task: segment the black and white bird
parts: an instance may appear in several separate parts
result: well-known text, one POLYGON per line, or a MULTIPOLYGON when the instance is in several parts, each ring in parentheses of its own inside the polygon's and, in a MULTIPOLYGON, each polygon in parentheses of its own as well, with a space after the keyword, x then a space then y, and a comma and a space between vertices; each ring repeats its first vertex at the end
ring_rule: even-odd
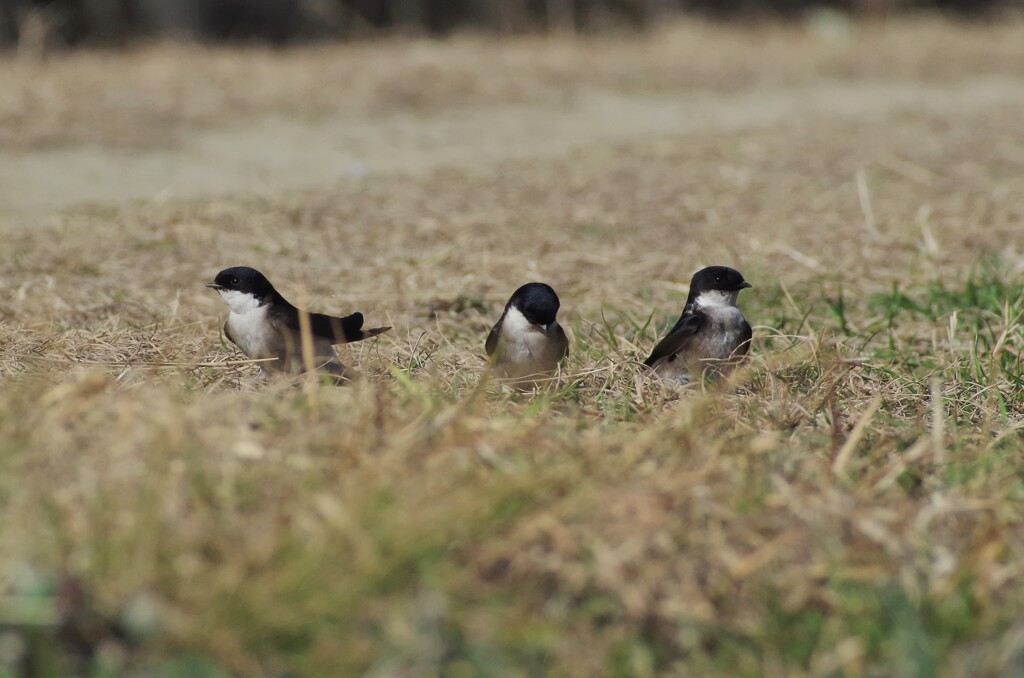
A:
POLYGON ((720 378, 733 369, 748 353, 753 331, 736 304, 739 292, 751 286, 737 270, 722 266, 712 266, 700 270, 692 277, 687 302, 677 323, 655 347, 645 363, 664 379, 686 384, 703 377, 720 378))
POLYGON ((261 368, 268 373, 298 374, 306 370, 306 362, 304 358, 300 315, 304 314, 308 319, 312 365, 316 369, 330 374, 339 379, 346 379, 346 367, 339 361, 333 345, 359 341, 386 332, 391 327, 381 327, 363 330, 363 315, 357 312, 344 318, 302 311, 287 301, 260 271, 244 266, 224 269, 206 286, 217 291, 231 310, 224 326, 224 334, 250 359, 276 359, 261 363, 261 368))
POLYGON ((533 282, 522 286, 515 291, 507 303, 501 316, 488 335, 484 348, 490 359, 495 377, 521 390, 529 390, 549 381, 557 370, 560 362, 569 355, 569 343, 565 333, 555 318, 561 304, 555 291, 548 284, 533 282))

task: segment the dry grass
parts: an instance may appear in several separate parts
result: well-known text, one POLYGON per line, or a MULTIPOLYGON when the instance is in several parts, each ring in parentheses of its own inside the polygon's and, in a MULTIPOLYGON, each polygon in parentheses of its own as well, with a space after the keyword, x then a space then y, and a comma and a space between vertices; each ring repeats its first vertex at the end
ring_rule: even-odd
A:
MULTIPOLYGON (((1024 660, 1020 615, 1024 600, 1024 517, 1021 500, 1024 203, 1022 110, 1007 106, 966 112, 913 110, 886 120, 814 120, 757 131, 591 147, 556 158, 516 161, 485 169, 357 179, 306 194, 82 211, 40 219, 33 228, 9 232, 2 262, 0 457, 1 624, 8 629, 0 661, 27 651, 37 675, 65 675, 76 660, 100 675, 433 675, 1012 676, 1024 660), (223 304, 201 285, 222 267, 242 263, 262 269, 290 296, 327 311, 360 311, 395 330, 350 352, 365 381, 345 389, 261 385, 218 336, 223 304), (723 390, 681 393, 650 381, 636 364, 681 306, 690 273, 709 262, 736 265, 755 286, 742 305, 758 328, 753 363, 723 390), (499 394, 480 384, 483 336, 512 289, 530 278, 556 287, 575 343, 566 381, 551 393, 528 397, 499 394)), ((959 30, 905 27, 882 30, 879 51, 815 66, 801 65, 823 47, 771 33, 748 49, 768 78, 820 75, 845 62, 847 77, 881 76, 873 59, 900 44, 899 77, 924 77, 939 43, 974 44, 964 64, 943 66, 946 77, 1009 69, 1000 39, 1020 27, 959 30), (772 68, 761 48, 793 56, 772 68)), ((577 61, 580 44, 526 42, 499 47, 524 63, 523 92, 543 97, 551 62, 565 81, 608 80, 630 71, 612 56, 589 71, 577 61)), ((509 64, 469 60, 480 44, 348 47, 372 55, 434 54, 501 81, 509 64)), ((268 68, 281 77, 318 54, 212 54, 210 70, 268 68)), ((698 83, 734 87, 751 81, 734 54, 747 35, 730 36, 698 83)), ((91 54, 46 72, 57 81, 119 57, 91 54)), ((178 124, 217 121, 236 103, 168 114, 178 124)), ((310 87, 302 69, 274 85, 281 92, 310 87)), ((165 83, 188 81, 156 50, 165 83)), ((83 102, 82 127, 104 139, 83 102)), ((144 130, 152 118, 145 108, 130 120, 144 130)), ((267 108, 288 114, 290 96, 267 108)))
POLYGON ((996 74, 1022 75, 1019 45, 1024 38, 1020 22, 971 26, 921 21, 852 25, 849 35, 825 37, 791 26, 763 26, 741 30, 711 24, 687 23, 660 29, 643 38, 527 38, 496 43, 493 37, 462 36, 450 42, 416 41, 362 43, 291 50, 249 49, 212 50, 170 45, 144 47, 130 53, 104 52, 58 54, 39 62, 6 56, 0 64, 0 148, 14 149, 83 142, 123 147, 170 145, 195 126, 224 126, 252 116, 271 114, 309 118, 340 114, 373 115, 392 110, 437 111, 456 105, 491 106, 512 103, 560 102, 582 90, 595 87, 642 93, 688 90, 731 91, 742 88, 799 84, 821 78, 944 81, 996 74))

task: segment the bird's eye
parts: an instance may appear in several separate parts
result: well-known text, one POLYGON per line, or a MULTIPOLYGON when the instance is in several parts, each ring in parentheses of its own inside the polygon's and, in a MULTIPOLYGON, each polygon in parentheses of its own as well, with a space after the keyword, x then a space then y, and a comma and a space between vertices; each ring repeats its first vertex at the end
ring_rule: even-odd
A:
POLYGON ((234 276, 231 280, 231 285, 233 286, 237 286, 241 283, 240 282, 239 278, 235 277, 234 276))

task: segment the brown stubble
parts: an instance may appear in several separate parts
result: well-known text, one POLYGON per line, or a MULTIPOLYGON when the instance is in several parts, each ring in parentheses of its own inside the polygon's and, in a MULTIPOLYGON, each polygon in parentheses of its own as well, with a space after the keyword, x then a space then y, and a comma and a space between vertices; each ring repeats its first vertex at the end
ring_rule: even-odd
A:
MULTIPOLYGON (((1011 278, 1023 269, 1020 108, 975 104, 845 119, 810 116, 759 128, 582 147, 567 153, 482 166, 352 179, 307 192, 72 210, 9 231, 0 267, 3 359, 0 544, 6 566, 76 574, 110 617, 142 590, 161 600, 165 633, 152 651, 198 650, 243 675, 292 667, 304 675, 365 670, 384 655, 414 673, 438 669, 457 629, 464 647, 484 648, 511 662, 538 654, 563 675, 600 675, 623 650, 645 642, 667 656, 666 672, 825 675, 838 666, 851 676, 896 663, 901 648, 875 647, 864 625, 881 624, 875 592, 896 589, 921 608, 965 600, 965 631, 944 617, 935 622, 938 656, 996 658, 1024 599, 1018 457, 1004 445, 1019 436, 1019 401, 1004 414, 989 390, 972 392, 943 369, 923 376, 908 364, 907 355, 931 355, 943 368, 971 357, 945 319, 904 318, 890 335, 901 357, 885 363, 871 352, 889 342, 866 300, 873 293, 943 281, 957 289, 978 263, 997 253, 1011 278), (204 285, 217 270, 236 263, 255 266, 318 313, 364 312, 368 326, 392 325, 393 331, 343 349, 364 380, 342 389, 262 382, 220 334, 226 308, 204 285), (755 285, 740 302, 756 330, 751 360, 720 389, 671 390, 637 364, 681 309, 690 275, 705 264, 733 264, 755 285), (484 336, 513 288, 535 278, 557 289, 574 343, 563 388, 530 398, 481 387, 484 336), (822 618, 820 641, 799 661, 784 657, 787 624, 810 614, 822 618), (845 331, 824 307, 841 291, 849 303, 845 331), (978 416, 950 419, 971 407, 978 416)), ((900 52, 891 69, 924 80, 1014 68, 1001 58, 1010 28, 956 30, 925 26, 881 30, 877 49, 854 55, 769 30, 748 49, 746 32, 679 68, 706 70, 704 86, 726 87, 791 78, 825 50, 848 55, 821 62, 853 79, 878 74, 883 55, 900 52), (938 67, 932 59, 949 42, 974 45, 962 62, 938 67), (769 68, 761 50, 794 56, 769 68)), ((304 72, 343 51, 465 61, 468 72, 517 68, 539 97, 550 77, 593 78, 629 92, 628 67, 649 63, 655 89, 676 46, 613 43, 635 60, 582 73, 578 53, 590 43, 508 43, 497 66, 484 66, 473 38, 453 44, 363 45, 280 54, 213 52, 213 66, 244 81, 250 68, 277 69, 275 110, 289 112, 292 88, 313 91, 309 115, 321 106, 304 72)), ((140 58, 156 92, 186 80, 160 47, 140 58)), ((56 80, 94 73, 113 55, 84 55, 49 65, 56 80)), ((174 120, 217 124, 232 106, 227 96, 204 113, 169 108, 174 120)), ((515 102, 519 93, 485 91, 489 105, 515 102)), ((149 111, 131 119, 148 136, 149 111)))

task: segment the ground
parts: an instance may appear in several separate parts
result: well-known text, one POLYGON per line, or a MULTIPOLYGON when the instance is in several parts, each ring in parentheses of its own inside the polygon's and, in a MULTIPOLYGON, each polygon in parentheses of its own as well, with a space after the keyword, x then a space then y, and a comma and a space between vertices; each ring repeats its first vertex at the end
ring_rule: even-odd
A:
POLYGON ((1024 329, 1024 23, 958 25, 920 20, 821 28, 684 24, 637 36, 397 41, 272 51, 164 46, 58 55, 36 62, 8 57, 0 69, 0 221, 6 241, 0 264, 0 508, 0 675, 186 676, 391 675, 1015 676, 1024 671, 1024 451, 1024 329), (392 332, 342 351, 364 377, 350 388, 263 381, 220 334, 226 307, 205 285, 224 266, 259 267, 291 300, 334 314, 360 311, 392 332), (756 331, 751 363, 726 384, 680 390, 655 382, 639 363, 680 311, 690 274, 707 264, 732 264, 754 285, 740 300, 756 331), (486 380, 482 343, 512 289, 532 279, 554 285, 574 344, 560 385, 543 394, 504 394, 486 380))

